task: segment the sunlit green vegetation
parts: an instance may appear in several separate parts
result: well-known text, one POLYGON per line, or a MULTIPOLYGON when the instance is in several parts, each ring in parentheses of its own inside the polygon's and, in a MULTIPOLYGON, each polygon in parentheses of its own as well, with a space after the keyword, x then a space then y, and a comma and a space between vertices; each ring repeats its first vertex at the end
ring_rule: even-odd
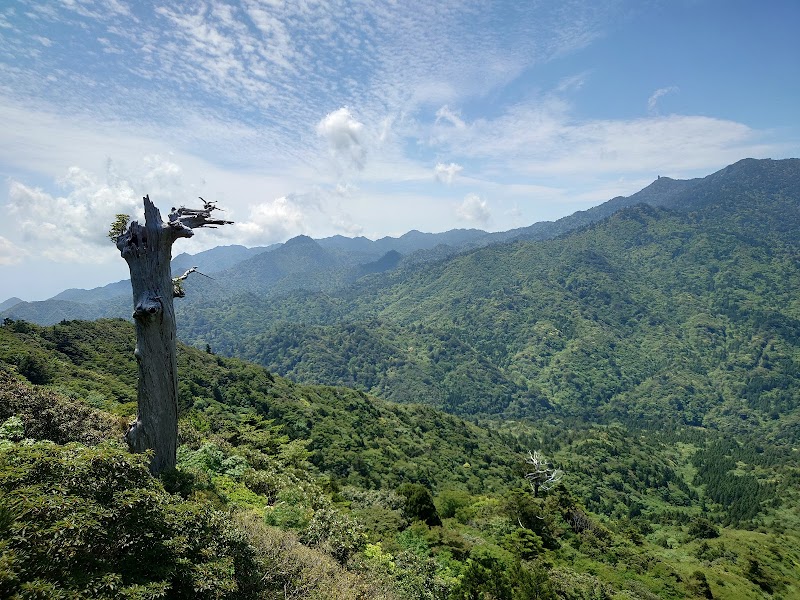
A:
POLYGON ((46 328, 8 319, 0 328, 0 596, 16 598, 368 598, 511 599, 794 598, 800 596, 800 468, 798 464, 800 373, 800 218, 798 161, 744 161, 693 185, 658 184, 649 194, 660 201, 624 210, 557 239, 494 245, 364 276, 352 287, 289 293, 279 298, 185 304, 179 322, 186 345, 179 348, 180 443, 177 469, 156 480, 147 476, 146 457, 129 455, 119 441, 136 408, 133 327, 123 320, 65 321, 46 328), (527 483, 524 456, 537 449, 564 475, 557 487, 535 494, 527 483))
POLYGON ((396 405, 344 388, 297 385, 254 365, 186 347, 180 349, 182 419, 178 470, 155 481, 148 476, 145 459, 128 455, 119 442, 135 387, 125 366, 130 363, 134 329, 122 320, 91 323, 71 322, 45 328, 15 321, 0 328, 0 358, 2 362, 0 484, 3 488, 0 588, 9 595, 55 597, 62 591, 81 597, 226 597, 415 598, 565 598, 692 597, 710 590, 714 597, 757 598, 768 587, 776 597, 792 597, 797 579, 796 469, 778 453, 705 439, 700 429, 694 441, 675 443, 669 435, 645 434, 622 425, 604 426, 561 421, 467 422, 421 405, 396 405), (524 448, 542 448, 566 476, 557 488, 536 498, 524 480, 524 448), (746 496, 755 482, 756 512, 743 513, 723 494, 739 477, 746 496), (33 379, 46 372, 48 383, 35 386, 16 375, 23 357, 37 357, 33 379), (41 552, 55 558, 40 568, 41 552))

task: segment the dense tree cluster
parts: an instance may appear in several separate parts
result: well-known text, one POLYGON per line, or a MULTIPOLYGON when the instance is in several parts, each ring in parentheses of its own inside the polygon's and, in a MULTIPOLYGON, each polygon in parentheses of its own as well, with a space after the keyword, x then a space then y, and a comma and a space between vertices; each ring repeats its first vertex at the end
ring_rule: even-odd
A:
MULTIPOLYGON (((3 376, 0 433, 0 484, 4 489, 0 523, 0 584, 9 596, 33 589, 42 597, 57 597, 55 589, 68 589, 76 597, 148 597, 162 593, 172 597, 323 598, 580 598, 649 593, 661 597, 718 594, 722 580, 759 589, 792 590, 794 552, 778 557, 746 545, 733 524, 764 528, 774 502, 793 502, 794 465, 776 446, 769 449, 684 435, 680 453, 669 433, 644 435, 621 426, 505 421, 503 433, 420 406, 393 405, 347 389, 295 385, 255 365, 184 347, 180 350, 182 419, 178 469, 155 481, 147 475, 146 460, 128 455, 117 442, 125 419, 112 416, 132 410, 133 385, 120 364, 133 328, 120 320, 91 323, 68 322, 45 328, 17 322, 0 327, 0 372, 3 376), (736 504, 717 497, 701 466, 717 462, 732 477, 743 477, 742 465, 752 465, 752 477, 768 467, 773 488, 758 481, 763 498, 753 516, 736 514, 736 504), (525 447, 547 448, 548 468, 564 470, 563 481, 535 497, 525 480, 525 447), (19 376, 17 356, 37 353, 59 384, 50 387, 32 386, 19 376), (124 548, 110 548, 111 538, 132 539, 129 549, 142 560, 129 569, 124 548), (37 569, 38 551, 56 556, 47 569, 37 569), (91 533, 95 557, 77 550, 91 533), (72 518, 74 539, 58 532, 72 518), (152 543, 139 549, 139 535, 152 543), (214 548, 213 558, 201 549, 214 548)), ((777 527, 768 539, 789 534, 777 527)))

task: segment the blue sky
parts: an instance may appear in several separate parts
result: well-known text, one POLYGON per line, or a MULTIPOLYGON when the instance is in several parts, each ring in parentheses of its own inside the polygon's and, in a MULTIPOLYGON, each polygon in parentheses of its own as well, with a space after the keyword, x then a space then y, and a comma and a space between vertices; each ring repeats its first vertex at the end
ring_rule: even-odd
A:
POLYGON ((173 205, 194 206, 197 195, 216 201, 237 224, 179 241, 175 253, 226 244, 265 245, 299 235, 397 236, 411 229, 433 232, 468 226, 495 231, 551 220, 640 189, 660 175, 682 178, 703 176, 744 157, 799 157, 800 3, 794 0, 480 1, 370 1, 258 0, 160 3, 117 0, 9 0, 0 7, 0 296, 42 300, 68 287, 92 287, 127 277, 126 265, 104 235, 115 213, 138 214, 141 196, 148 193, 164 213, 173 205))

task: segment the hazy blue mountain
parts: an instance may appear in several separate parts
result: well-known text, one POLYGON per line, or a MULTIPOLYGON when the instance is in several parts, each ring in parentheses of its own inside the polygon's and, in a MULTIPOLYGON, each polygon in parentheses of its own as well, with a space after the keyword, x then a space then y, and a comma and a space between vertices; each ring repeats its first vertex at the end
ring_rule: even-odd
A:
POLYGON ((126 279, 100 287, 87 290, 85 289, 70 288, 45 301, 60 301, 73 302, 83 304, 91 304, 126 294, 131 295, 131 289, 130 280, 126 279))
POLYGON ((310 237, 302 235, 291 239, 272 251, 263 253, 241 262, 218 275, 218 280, 224 280, 227 286, 238 291, 269 293, 276 288, 314 288, 325 287, 343 271, 358 264, 359 255, 353 253, 326 249, 310 237))
MULTIPOLYGON (((13 298, 0 305, 0 316, 15 319, 21 319, 43 325, 50 325, 65 320, 91 320, 99 318, 129 318, 131 311, 131 281, 127 279, 92 289, 68 289, 45 301, 25 302, 13 298)), ((172 271, 175 276, 196 265, 203 274, 214 274, 242 261, 278 246, 277 244, 266 247, 247 248, 243 246, 221 246, 193 255, 181 253, 172 260, 172 271)))
POLYGON ((0 303, 0 311, 2 311, 11 308, 17 304, 23 302, 20 298, 12 297, 0 303))
POLYGON ((400 264, 403 259, 403 255, 395 250, 391 250, 376 261, 361 265, 358 271, 359 276, 384 272, 396 268, 400 264))
POLYGON ((220 246, 195 254, 182 253, 172 258, 172 270, 174 274, 180 274, 195 265, 199 271, 209 274, 219 272, 227 269, 238 263, 251 258, 257 255, 277 248, 281 244, 273 244, 269 246, 249 248, 240 245, 220 246))
POLYGON ((99 318, 111 318, 116 317, 129 318, 132 311, 131 306, 131 295, 130 290, 127 295, 122 295, 106 298, 96 302, 86 303, 55 299, 32 302, 20 302, 0 313, 0 318, 10 318, 16 320, 23 320, 44 325, 52 325, 63 320, 93 320, 99 318))
POLYGON ((608 217, 621 209, 643 203, 655 206, 670 206, 670 200, 684 191, 691 189, 701 179, 685 180, 677 180, 666 177, 660 177, 647 187, 628 197, 619 196, 592 208, 574 213, 554 221, 542 221, 529 226, 503 232, 491 233, 476 241, 471 247, 477 247, 516 240, 542 240, 551 239, 608 217))
POLYGON ((478 240, 488 235, 485 231, 474 229, 455 229, 440 233, 425 233, 415 230, 410 231, 397 238, 387 236, 374 241, 364 237, 349 238, 339 235, 318 240, 321 247, 375 255, 375 257, 382 256, 391 251, 395 251, 405 255, 416 251, 432 249, 439 245, 461 246, 478 240))

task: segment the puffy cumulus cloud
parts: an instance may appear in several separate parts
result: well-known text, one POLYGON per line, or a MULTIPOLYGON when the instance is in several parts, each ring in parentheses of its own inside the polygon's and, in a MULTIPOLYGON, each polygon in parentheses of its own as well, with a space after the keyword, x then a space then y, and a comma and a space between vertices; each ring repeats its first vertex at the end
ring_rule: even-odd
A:
POLYGON ((163 209, 170 202, 187 196, 181 185, 181 167, 157 155, 147 156, 131 170, 109 160, 103 177, 79 167, 70 167, 56 182, 63 192, 54 194, 15 180, 10 181, 8 193, 9 214, 16 224, 15 232, 4 227, 4 233, 9 234, 31 256, 42 256, 60 262, 97 263, 112 259, 117 251, 107 238, 108 229, 117 214, 128 214, 135 218, 142 218, 141 194, 148 192, 163 209))
POLYGON ((438 181, 450 184, 454 179, 464 168, 460 165, 452 162, 448 164, 440 163, 436 164, 434 171, 435 177, 438 181))
POLYGON ((679 88, 676 86, 670 86, 668 87, 660 88, 655 91, 649 98, 647 104, 648 112, 652 113, 656 113, 658 109, 658 102, 660 98, 670 93, 675 93, 679 91, 679 88))
POLYGON ((352 165, 360 170, 364 168, 367 154, 367 138, 364 125, 355 118, 347 107, 343 107, 328 114, 317 124, 316 129, 317 134, 326 140, 334 157, 346 165, 352 165))
POLYGON ((115 185, 101 184, 89 173, 75 167, 70 169, 62 184, 71 188, 66 195, 52 195, 38 188, 32 188, 16 181, 11 182, 9 192, 9 203, 10 213, 17 221, 18 231, 22 233, 22 243, 30 254, 37 254, 58 262, 96 263, 110 259, 116 251, 107 238, 107 232, 117 213, 135 214, 138 209, 138 199, 132 188, 125 182, 115 185))
POLYGON ((364 228, 360 225, 351 221, 348 215, 332 219, 331 224, 335 230, 350 236, 359 236, 364 232, 364 228))
POLYGON ((158 154, 145 156, 143 161, 146 169, 143 179, 144 183, 152 185, 156 185, 161 189, 175 188, 181 186, 183 172, 180 166, 159 155, 158 154))
POLYGON ((19 263, 27 253, 25 250, 17 246, 5 237, 0 236, 0 265, 11 265, 19 263))
POLYGON ((300 207, 288 197, 284 196, 268 202, 261 203, 251 207, 248 221, 237 223, 238 229, 238 235, 244 238, 246 242, 258 244, 268 244, 282 241, 289 237, 303 233, 305 217, 300 207))
POLYGON ((190 194, 184 182, 182 167, 174 162, 169 158, 159 154, 151 154, 143 157, 140 163, 133 166, 118 164, 110 160, 106 164, 106 179, 110 185, 122 185, 127 184, 135 189, 144 191, 148 194, 160 205, 174 205, 183 204, 187 197, 191 198, 195 194, 190 194))
POLYGON ((456 207, 456 214, 459 219, 469 222, 480 224, 485 226, 489 222, 491 215, 487 201, 476 194, 472 193, 467 195, 462 203, 456 207))

